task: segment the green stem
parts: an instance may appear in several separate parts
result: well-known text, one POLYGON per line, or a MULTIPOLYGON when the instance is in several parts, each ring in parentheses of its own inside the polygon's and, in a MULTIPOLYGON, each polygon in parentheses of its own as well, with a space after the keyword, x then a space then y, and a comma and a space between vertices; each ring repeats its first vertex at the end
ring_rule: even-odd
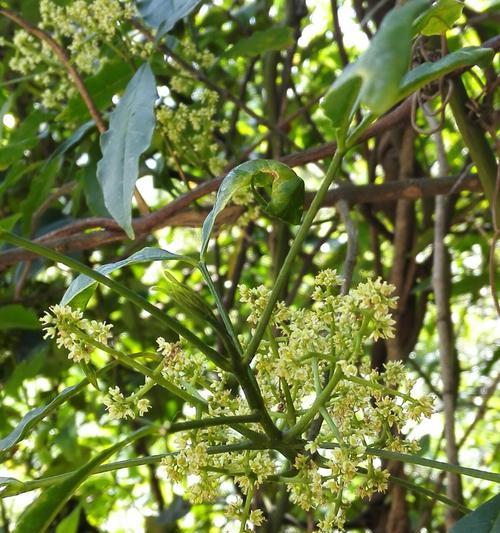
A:
POLYGON ((255 486, 251 485, 248 490, 246 497, 245 503, 240 524, 240 533, 244 533, 246 530, 246 524, 248 520, 250 514, 251 504, 253 499, 254 487, 255 486))
POLYGON ((297 414, 289 386, 285 378, 280 378, 280 382, 284 393, 286 403, 287 413, 287 420, 291 427, 296 423, 297 414))
POLYGON ((252 371, 249 366, 244 364, 241 358, 242 353, 240 344, 235 333, 231 322, 209 273, 205 263, 200 261, 199 266, 201 272, 208 285, 211 292, 215 299, 217 307, 226 329, 234 346, 231 351, 232 365, 232 371, 236 376, 241 386, 249 405, 253 410, 261 413, 261 424, 268 436, 276 439, 282 435, 272 420, 266 408, 260 389, 252 371))
MULTIPOLYGON (((135 400, 139 400, 157 384, 156 381, 151 378, 145 380, 145 384, 142 386, 133 394, 130 396, 135 400)), ((161 371, 164 367, 164 364, 162 360, 153 371, 154 376, 161 376, 161 371)))
POLYGON ((398 396, 406 400, 415 404, 419 403, 418 399, 414 398, 407 394, 372 381, 368 380, 355 376, 345 376, 345 379, 354 383, 362 385, 373 389, 382 392, 396 396, 398 396))
POLYGON ((240 357, 242 354, 242 348, 233 327, 232 323, 215 286, 212 280, 205 262, 199 261, 199 268, 215 300, 216 305, 227 332, 230 337, 240 357))
POLYGON ((317 213, 321 206, 330 186, 334 179, 342 161, 344 154, 343 150, 337 150, 328 169, 324 179, 311 204, 305 215, 302 223, 280 271, 277 277, 265 308, 258 323, 252 338, 244 353, 244 361, 250 364, 258 349, 267 327, 270 321, 273 310, 285 285, 292 267, 312 224, 317 213))
POLYGON ((275 425, 269 414, 267 409, 259 387, 252 369, 248 365, 244 365, 243 361, 235 361, 236 365, 233 370, 239 382, 249 406, 252 410, 260 413, 261 417, 260 422, 264 430, 271 440, 280 440, 282 435, 280 431, 275 425))
POLYGON ((205 400, 191 395, 164 378, 161 374, 157 374, 147 366, 117 350, 106 345, 96 340, 79 329, 73 326, 72 331, 87 343, 92 346, 112 356, 124 365, 150 378, 156 383, 164 388, 176 396, 194 405, 201 405, 205 411, 207 407, 205 400))
POLYGON ((63 264, 74 270, 89 277, 113 290, 131 302, 142 310, 145 310, 167 327, 177 333, 199 349, 203 353, 216 365, 222 369, 227 371, 229 370, 227 361, 215 350, 206 344, 188 329, 175 319, 169 316, 152 304, 146 299, 115 280, 102 274, 78 261, 63 255, 47 247, 32 242, 0 228, 0 238, 11 244, 28 250, 38 255, 63 264))
POLYGON ((492 481, 496 483, 500 483, 500 474, 480 470, 428 459, 415 455, 407 454, 374 448, 367 448, 366 453, 380 458, 396 460, 407 463, 438 469, 444 471, 476 478, 492 481))
MULTIPOLYGON (((320 414, 326 422, 335 437, 339 443, 341 447, 344 447, 345 445, 344 441, 337 426, 336 425, 325 407, 321 406, 319 410, 320 414)), ((318 396, 322 393, 321 379, 319 374, 319 370, 318 361, 317 357, 313 357, 312 364, 316 395, 318 396)))
MULTIPOLYGON (((13 496, 41 488, 50 486, 62 482, 76 472, 72 471, 62 474, 49 476, 25 482, 16 481, 15 486, 11 490, 7 489, 0 493, 0 498, 13 496)), ((121 469, 159 463, 164 458, 168 456, 175 456, 178 452, 169 452, 145 457, 123 460, 101 465, 92 472, 92 475, 114 471, 121 469)), ((208 448, 207 453, 210 455, 216 455, 222 453, 227 453, 248 450, 260 450, 269 448, 268 443, 260 444, 247 440, 232 444, 212 446, 208 448)), ((181 431, 187 428, 178 427, 176 431, 181 431)), ((289 446, 291 451, 294 446, 289 446)), ((172 432, 171 429, 165 432, 172 432)))
MULTIPOLYGON (((500 474, 461 466, 438 461, 424 458, 419 456, 370 447, 365 450, 366 454, 386 459, 400 461, 405 463, 428 467, 443 471, 495 482, 500 484, 500 474)), ((324 449, 335 449, 339 447, 337 443, 320 443, 320 447, 324 449)))
POLYGON ((255 414, 243 415, 235 415, 221 416, 209 418, 192 420, 186 421, 187 422, 172 423, 168 430, 170 434, 193 429, 201 429, 209 427, 224 425, 229 425, 239 423, 248 423, 259 422, 260 418, 260 413, 253 413, 255 414))
POLYGON ((337 366, 330 380, 326 386, 316 398, 313 404, 309 409, 289 431, 285 435, 285 441, 289 441, 294 439, 302 434, 323 406, 325 402, 329 399, 335 387, 343 377, 343 373, 340 367, 337 366))

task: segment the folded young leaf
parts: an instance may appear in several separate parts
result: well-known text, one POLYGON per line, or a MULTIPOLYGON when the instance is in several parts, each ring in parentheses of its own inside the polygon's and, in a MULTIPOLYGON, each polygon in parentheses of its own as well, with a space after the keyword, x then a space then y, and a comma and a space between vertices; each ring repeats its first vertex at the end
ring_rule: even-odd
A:
POLYGON ((294 224, 299 223, 303 212, 304 196, 304 182, 294 171, 284 164, 273 160, 256 160, 246 162, 236 167, 227 174, 218 190, 214 207, 207 216, 202 227, 202 243, 199 257, 204 261, 209 240, 218 214, 224 209, 235 194, 251 187, 254 179, 258 180, 257 176, 264 175, 272 180, 271 198, 265 206, 268 212, 287 223, 294 224))

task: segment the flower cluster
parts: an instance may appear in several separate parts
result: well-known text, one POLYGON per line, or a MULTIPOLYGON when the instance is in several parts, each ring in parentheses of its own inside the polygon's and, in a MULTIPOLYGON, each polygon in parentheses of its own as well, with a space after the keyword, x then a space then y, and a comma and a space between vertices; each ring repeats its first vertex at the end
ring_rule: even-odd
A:
MULTIPOLYGON (((68 52, 71 61, 82 74, 91 74, 98 71, 104 60, 101 54, 104 43, 112 41, 123 22, 131 19, 135 11, 132 0, 76 0, 64 6, 52 0, 41 0, 40 5, 41 28, 46 32, 68 52)), ((34 75, 34 81, 43 88, 42 99, 43 105, 48 108, 60 107, 76 91, 63 66, 52 49, 45 41, 41 42, 24 30, 20 30, 15 33, 14 40, 15 55, 10 62, 10 67, 24 75, 34 75)))
POLYGON ((68 358, 76 362, 84 361, 89 363, 91 353, 94 351, 95 347, 82 337, 82 333, 91 338, 100 344, 107 345, 111 335, 110 331, 113 325, 93 320, 84 319, 81 311, 67 306, 55 305, 50 307, 50 313, 48 312, 39 320, 42 322, 45 333, 44 338, 56 338, 56 342, 58 347, 67 349, 69 351, 68 358))
POLYGON ((171 89, 178 94, 191 99, 191 103, 187 104, 182 102, 175 105, 170 100, 168 105, 166 100, 157 110, 157 121, 162 133, 169 142, 173 153, 173 157, 178 156, 182 160, 209 170, 212 174, 216 175, 220 173, 226 164, 226 160, 219 155, 220 147, 214 139, 213 131, 227 132, 229 126, 225 120, 219 121, 216 116, 217 110, 218 96, 216 92, 205 89, 194 89, 192 78, 177 75, 171 79, 171 89))
POLYGON ((163 337, 157 338, 158 352, 163 358, 163 362, 162 375, 173 383, 183 388, 188 384, 194 386, 199 385, 207 368, 206 359, 200 354, 196 352, 188 356, 183 349, 180 342, 168 343, 163 337))
MULTIPOLYGON (((429 396, 418 397, 414 392, 415 381, 407 373, 401 362, 388 362, 381 371, 371 368, 365 345, 373 340, 394 336, 391 312, 396 303, 391 286, 380 279, 361 282, 347 295, 339 294, 342 281, 334 270, 324 270, 315 276, 311 307, 295 308, 279 302, 272 314, 267 333, 251 364, 260 396, 267 412, 279 435, 270 439, 248 397, 248 390, 238 384, 233 373, 214 368, 204 357, 178 342, 168 342, 161 337, 157 339, 160 360, 154 373, 207 403, 197 411, 196 422, 170 440, 176 450, 162 459, 162 467, 171 482, 183 484, 187 498, 194 504, 213 502, 219 498, 234 499, 237 493, 224 490, 220 477, 228 477, 250 503, 255 489, 266 483, 281 483, 287 488, 291 502, 307 512, 314 509, 318 517, 317 530, 324 533, 343 529, 346 507, 353 498, 368 498, 387 489, 389 473, 381 468, 374 455, 378 449, 415 454, 418 445, 403 436, 409 425, 432 415, 433 401, 429 396)), ((91 349, 89 336, 105 343, 110 335, 108 325, 83 319, 81 312, 55 305, 43 319, 47 336, 56 337, 59 345, 68 348, 72 359, 87 360, 91 349)), ((104 402, 112 418, 124 419, 142 415, 150 409, 150 402, 143 397, 156 381, 147 377, 145 384, 129 397, 125 397, 118 387, 110 388, 104 402)), ((252 332, 259 321, 271 293, 263 286, 252 288, 241 286, 240 301, 251 310, 247 318, 252 332)), ((238 500, 230 505, 227 515, 228 528, 235 518, 242 519, 242 531, 251 531, 264 522, 265 514, 238 500)))
POLYGON ((136 417, 136 413, 141 416, 148 412, 151 406, 150 401, 144 398, 138 398, 134 395, 125 398, 118 386, 108 389, 108 394, 103 401, 112 419, 124 419, 128 418, 132 419, 136 417))
MULTIPOLYGON (((287 434, 314 406, 315 400, 329 383, 336 382, 316 413, 321 414, 324 422, 311 434, 311 424, 305 424, 297 436, 308 441, 301 451, 296 453, 284 480, 292 502, 306 511, 317 509, 320 514, 317 530, 327 532, 342 528, 349 498, 365 498, 387 489, 389 473, 377 466, 370 452, 372 447, 394 451, 415 453, 418 444, 404 438, 403 432, 409 422, 417 422, 433 413, 433 400, 430 396, 417 397, 413 391, 415 383, 408 375, 401 362, 388 362, 381 372, 371 368, 369 359, 365 354, 366 342, 380 338, 390 338, 394 335, 391 311, 396 306, 396 298, 392 296, 393 287, 379 279, 363 281, 347 295, 340 295, 341 278, 333 270, 324 270, 316 276, 312 293, 313 305, 309 308, 291 308, 280 302, 273 313, 268 334, 254 360, 253 366, 258 384, 267 409, 278 428, 287 434), (361 476, 363 482, 354 482, 361 476)), ((278 478, 286 461, 281 452, 251 450, 215 453, 218 447, 239 443, 241 438, 235 430, 224 427, 199 429, 182 441, 181 452, 166 459, 164 465, 171 479, 181 481, 195 477, 199 482, 186 488, 188 497, 197 502, 202 489, 198 483, 206 482, 206 496, 211 495, 215 473, 226 472, 246 495, 250 489, 278 478), (195 452, 200 445, 188 443, 204 443, 213 453, 203 454, 202 461, 195 452)), ((209 382, 209 416, 248 414, 250 410, 243 395, 231 389, 229 376, 219 371, 219 379, 209 382)), ((251 309, 247 319, 252 329, 256 326, 268 301, 270 291, 263 286, 252 288, 240 286, 240 300, 251 309)), ((238 506, 233 502, 228 516, 234 516, 238 506)), ((259 424, 253 424, 246 426, 258 432, 259 424)), ((256 524, 249 515, 244 520, 256 524)), ((258 516, 257 520, 260 524, 265 516, 258 516)))

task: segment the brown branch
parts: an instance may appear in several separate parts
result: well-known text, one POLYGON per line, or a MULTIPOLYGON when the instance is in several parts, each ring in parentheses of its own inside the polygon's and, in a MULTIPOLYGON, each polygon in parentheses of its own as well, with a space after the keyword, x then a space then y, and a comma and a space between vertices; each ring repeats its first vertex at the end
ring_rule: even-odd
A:
MULTIPOLYGON (((436 199, 433 251, 432 283, 436 308, 436 319, 438 348, 440 359, 440 371, 443 388, 442 394, 444 415, 445 444, 447 461, 452 464, 459 464, 458 449, 455 431, 455 415, 458 392, 460 372, 459 363, 455 343, 455 338, 451 313, 451 258, 445 241, 449 228, 450 211, 449 206, 449 198, 439 195, 436 199)), ((448 472, 446 491, 449 498, 462 504, 463 498, 461 476, 448 472)), ((446 152, 441 132, 438 128, 432 136, 436 147, 439 172, 448 172, 449 168, 446 152)), ((461 514, 457 509, 448 508, 446 514, 446 522, 449 529, 460 518, 461 514)), ((428 123, 431 128, 438 127, 438 122, 431 114, 431 109, 425 104, 423 108, 428 123)))
MULTIPOLYGON (((419 198, 447 194, 455 185, 457 178, 453 177, 423 178, 377 185, 372 184, 359 186, 349 185, 339 187, 329 192, 323 206, 333 206, 341 199, 349 203, 376 204, 403 198, 414 200, 419 198)), ((123 241, 127 239, 125 234, 114 220, 101 217, 94 217, 77 221, 57 230, 51 232, 35 240, 63 253, 80 250, 92 249, 109 243, 123 241), (88 233, 92 229, 97 230, 88 233)), ((218 188, 219 179, 209 182, 205 182, 198 187, 182 195, 164 207, 143 217, 134 219, 133 226, 137 237, 148 235, 155 230, 168 226, 174 227, 179 226, 200 227, 209 210, 191 210, 187 209, 194 200, 218 188)), ((36 257, 32 253, 18 249, 11 249, 0 253, 0 272, 17 262, 36 257)), ((224 210, 218 217, 218 224, 235 222, 244 209, 235 205, 224 210)), ((455 191, 481 191, 480 181, 474 176, 467 176, 455 191)), ((314 193, 308 193, 305 203, 309 203, 314 193)))
POLYGON ((331 0, 331 8, 333 21, 334 31, 334 37, 337 44, 340 58, 344 67, 349 64, 349 60, 344 44, 343 39, 343 35, 339 19, 337 0, 331 0))

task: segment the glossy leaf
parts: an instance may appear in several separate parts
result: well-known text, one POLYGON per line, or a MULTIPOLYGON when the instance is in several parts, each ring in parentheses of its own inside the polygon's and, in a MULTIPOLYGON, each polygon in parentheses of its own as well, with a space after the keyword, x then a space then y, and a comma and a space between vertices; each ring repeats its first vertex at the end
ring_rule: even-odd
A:
POLYGON ((178 21, 188 15, 200 2, 200 0, 137 0, 136 4, 140 14, 144 21, 151 27, 158 30, 161 35, 171 30, 178 21))
POLYGON ((27 507, 21 516, 14 531, 17 533, 44 533, 49 527, 58 513, 72 496, 81 484, 91 475, 94 470, 111 456, 116 453, 128 444, 150 433, 153 430, 149 427, 138 430, 125 439, 101 452, 83 466, 76 471, 68 478, 59 484, 55 485, 44 491, 41 494, 31 505, 27 507))
MULTIPOLYGON (((196 265, 196 263, 189 258, 182 256, 157 248, 153 248, 147 247, 135 253, 129 257, 123 260, 98 267, 94 269, 102 274, 107 275, 117 270, 129 265, 146 262, 170 260, 181 260, 196 265)), ((90 291, 85 294, 83 299, 78 302, 79 306, 84 307, 95 289, 96 281, 87 276, 82 274, 77 277, 70 285, 61 299, 61 305, 75 304, 75 298, 90 288, 90 291)))
POLYGON ((10 304, 0 307, 0 330, 18 329, 33 330, 37 330, 41 328, 41 326, 36 312, 32 309, 23 306, 19 304, 10 304))
POLYGON ((432 7, 418 18, 414 25, 414 29, 415 33, 420 33, 424 35, 438 35, 452 28, 454 24, 461 15, 465 4, 459 0, 438 0, 432 7))
POLYGON ((109 212, 130 238, 134 237, 131 221, 131 204, 136 181, 139 173, 139 159, 143 152, 149 147, 155 125, 154 102, 157 97, 155 79, 150 66, 146 63, 140 67, 128 85, 126 90, 118 105, 111 115, 109 129, 101 137, 101 147, 103 156, 97 167, 97 177, 102 189, 106 206, 109 212))
MULTIPOLYGON (((412 28, 415 18, 427 8, 428 4, 425 0, 411 0, 405 4, 394 9, 385 17, 379 30, 373 39, 369 48, 356 63, 349 65, 335 82, 325 98, 326 102, 339 102, 351 104, 355 101, 349 97, 349 88, 344 86, 347 84, 356 89, 359 82, 354 82, 352 78, 361 78, 362 82, 359 88, 359 102, 367 106, 375 115, 380 115, 395 104, 398 97, 401 80, 408 70, 411 52, 412 28)), ((333 115, 337 124, 345 122, 345 116, 338 111, 333 115)), ((352 109, 346 109, 344 113, 352 113, 352 109)))
POLYGON ((270 213, 284 221, 293 224, 299 223, 302 215, 304 199, 304 182, 294 171, 282 163, 271 160, 257 160, 246 162, 236 167, 227 174, 219 188, 213 208, 207 216, 202 227, 202 243, 199 257, 204 260, 210 237, 214 227, 217 215, 224 209, 235 194, 251 187, 254 183, 258 184, 259 177, 268 176, 272 181, 272 190, 271 198, 266 207, 270 213))
POLYGON ((447 55, 435 62, 427 62, 418 66, 406 74, 402 81, 398 100, 402 99, 429 83, 444 76, 449 73, 459 68, 474 65, 486 66, 494 58, 494 51, 490 49, 478 47, 467 47, 447 55))
POLYGON ((500 529, 500 493, 460 520, 451 528, 450 533, 497 533, 500 529))
POLYGON ((226 55, 232 58, 242 56, 249 57, 253 57, 269 51, 287 49, 293 42, 293 28, 280 26, 282 27, 273 27, 262 31, 258 31, 248 37, 242 39, 229 49, 226 55))
POLYGON ((393 105, 399 94, 400 83, 409 66, 411 50, 412 26, 415 17, 427 8, 428 4, 425 0, 412 0, 407 3, 392 10, 384 19, 379 31, 375 36, 369 48, 360 60, 357 71, 363 78, 364 82, 361 89, 361 99, 373 113, 380 115, 393 105))

